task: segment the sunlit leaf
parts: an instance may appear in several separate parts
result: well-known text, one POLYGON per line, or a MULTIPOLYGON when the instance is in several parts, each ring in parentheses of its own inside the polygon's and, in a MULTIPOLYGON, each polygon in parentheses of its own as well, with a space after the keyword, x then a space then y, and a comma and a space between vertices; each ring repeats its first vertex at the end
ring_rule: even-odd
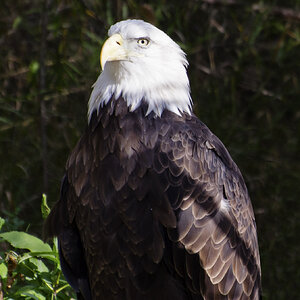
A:
POLYGON ((54 262, 54 263, 59 264, 59 262, 58 253, 53 251, 51 252, 28 252, 24 253, 20 258, 19 256, 19 262, 23 262, 23 261, 31 258, 36 257, 47 259, 54 262))
POLYGON ((7 266, 3 263, 1 263, 0 266, 0 278, 5 278, 7 277, 7 273, 8 271, 7 266))
POLYGON ((42 198, 41 209, 43 219, 46 219, 50 212, 50 209, 47 203, 47 198, 46 194, 42 194, 42 198))
POLYGON ((42 260, 34 258, 30 258, 30 262, 34 264, 36 266, 38 271, 41 272, 49 272, 49 270, 47 266, 42 262, 42 260))
POLYGON ((0 217, 0 231, 2 227, 5 223, 5 219, 4 219, 0 217))
POLYGON ((26 232, 10 231, 12 232, 0 233, 0 237, 4 239, 8 242, 13 246, 17 248, 23 249, 27 249, 31 251, 40 252, 51 252, 52 250, 50 246, 38 238, 32 235, 25 233, 26 232))
POLYGON ((46 300, 46 297, 40 292, 36 290, 36 286, 30 285, 26 285, 28 286, 19 289, 17 293, 19 295, 25 297, 31 297, 27 299, 43 300, 46 300))

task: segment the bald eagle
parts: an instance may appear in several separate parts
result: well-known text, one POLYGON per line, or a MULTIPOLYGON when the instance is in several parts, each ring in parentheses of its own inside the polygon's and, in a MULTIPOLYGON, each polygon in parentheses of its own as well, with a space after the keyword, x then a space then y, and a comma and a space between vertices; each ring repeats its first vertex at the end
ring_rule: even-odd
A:
POLYGON ((261 299, 261 272, 255 220, 251 203, 242 175, 222 143, 192 112, 189 82, 186 71, 188 65, 184 52, 168 35, 152 25, 141 20, 125 20, 111 26, 101 52, 101 65, 103 70, 95 83, 88 103, 88 123, 87 128, 69 157, 61 187, 60 198, 54 206, 45 224, 46 237, 58 236, 61 266, 65 277, 76 292, 79 299, 173 299, 261 299))

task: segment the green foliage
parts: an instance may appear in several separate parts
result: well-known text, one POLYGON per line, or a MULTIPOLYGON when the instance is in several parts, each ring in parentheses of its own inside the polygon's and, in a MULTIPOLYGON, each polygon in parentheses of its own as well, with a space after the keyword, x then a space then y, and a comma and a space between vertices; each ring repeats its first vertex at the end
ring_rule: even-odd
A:
MULTIPOLYGON (((5 252, 0 250, 0 299, 6 300, 13 299, 34 299, 38 300, 55 299, 70 299, 73 293, 69 285, 64 278, 61 270, 60 265, 57 247, 57 240, 54 239, 53 247, 34 236, 25 232, 17 231, 0 233, 0 245, 10 246, 5 252)), ((47 203, 46 195, 43 195, 41 209, 43 213, 43 217, 47 217, 49 210, 47 203)), ((2 220, 0 218, 0 225, 2 220)))
MULTIPOLYGON (((151 22, 168 33, 186 52, 190 63, 189 72, 195 112, 222 140, 241 169, 247 183, 256 215, 263 272, 263 287, 264 299, 297 299, 299 292, 299 257, 300 247, 298 238, 300 213, 298 196, 300 192, 299 134, 300 130, 300 65, 299 1, 237 1, 199 0, 174 1, 154 0, 148 4, 141 0, 112 0, 45 1, 35 0, 14 1, 4 0, 0 2, 0 139, 0 226, 3 232, 29 231, 40 237, 42 222, 38 208, 41 194, 46 193, 52 204, 57 199, 64 165, 69 152, 74 146, 86 124, 86 108, 91 86, 100 72, 99 60, 100 48, 110 25, 121 19, 132 18, 141 18, 151 22), (50 2, 46 10, 43 5, 50 2)), ((41 260, 48 268, 55 267, 55 262, 40 256, 34 256, 21 262, 23 271, 29 269, 40 270, 31 259, 41 260)), ((38 292, 17 276, 11 289, 38 292)), ((40 282, 40 289, 45 286, 42 280, 44 272, 35 271, 26 275, 40 274, 38 278, 32 277, 31 283, 40 282)), ((17 260, 30 250, 12 248, 11 255, 17 260)), ((0 273, 3 279, 9 273, 4 257, 0 265, 0 273)), ((0 248, 1 257, 7 250, 7 243, 1 243, 0 248)), ((60 270, 51 280, 54 287, 60 270)), ((62 297, 64 290, 57 294, 62 297)))
POLYGON ((35 299, 39 300, 54 299, 70 299, 72 292, 67 282, 63 279, 62 272, 60 267, 57 249, 57 243, 55 242, 53 247, 34 236, 21 231, 13 231, 0 234, 0 239, 10 244, 13 248, 7 252, 5 258, 0 258, 0 274, 4 296, 3 300, 14 299, 35 299))

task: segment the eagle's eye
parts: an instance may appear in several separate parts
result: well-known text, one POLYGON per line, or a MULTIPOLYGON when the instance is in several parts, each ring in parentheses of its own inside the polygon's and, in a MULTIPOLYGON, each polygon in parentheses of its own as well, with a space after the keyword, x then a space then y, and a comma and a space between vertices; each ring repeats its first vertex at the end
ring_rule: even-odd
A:
POLYGON ((144 47, 148 45, 149 44, 149 40, 146 38, 139 38, 137 41, 137 42, 140 46, 144 46, 144 47))

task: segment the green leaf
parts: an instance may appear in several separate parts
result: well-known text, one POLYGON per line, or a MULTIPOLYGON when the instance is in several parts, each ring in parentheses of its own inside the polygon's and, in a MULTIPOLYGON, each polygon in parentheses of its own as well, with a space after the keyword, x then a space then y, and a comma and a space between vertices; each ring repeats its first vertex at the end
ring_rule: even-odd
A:
POLYGON ((48 205, 47 204, 47 196, 46 194, 42 194, 42 199, 41 210, 43 219, 46 219, 50 212, 50 209, 48 205))
POLYGON ((15 272, 18 274, 22 274, 25 277, 27 282, 31 281, 37 276, 36 267, 36 266, 29 261, 28 261, 25 263, 18 264, 16 270, 15 268, 15 272))
POLYGON ((50 260, 54 262, 54 263, 59 265, 59 260, 58 253, 54 251, 50 252, 28 252, 23 254, 19 259, 19 263, 23 262, 24 261, 33 257, 38 257, 50 260))
POLYGON ((5 223, 5 219, 4 219, 0 217, 0 231, 2 227, 5 223))
POLYGON ((45 265, 41 259, 34 258, 30 258, 30 262, 34 264, 39 272, 41 273, 42 272, 49 272, 49 270, 46 265, 45 265))
POLYGON ((37 291, 37 286, 31 285, 27 285, 27 286, 22 288, 18 290, 17 294, 18 294, 25 297, 26 296, 27 296, 31 297, 29 298, 26 297, 26 299, 46 300, 46 297, 44 295, 37 291))
POLYGON ((8 271, 7 266, 3 263, 1 263, 0 266, 0 278, 5 278, 7 277, 7 273, 8 271))
POLYGON ((43 241, 36 237, 32 235, 28 234, 24 232, 14 231, 10 231, 12 232, 1 233, 0 236, 2 238, 8 242, 13 246, 17 248, 23 249, 27 249, 31 251, 38 252, 52 252, 52 250, 49 244, 43 242, 43 241))

